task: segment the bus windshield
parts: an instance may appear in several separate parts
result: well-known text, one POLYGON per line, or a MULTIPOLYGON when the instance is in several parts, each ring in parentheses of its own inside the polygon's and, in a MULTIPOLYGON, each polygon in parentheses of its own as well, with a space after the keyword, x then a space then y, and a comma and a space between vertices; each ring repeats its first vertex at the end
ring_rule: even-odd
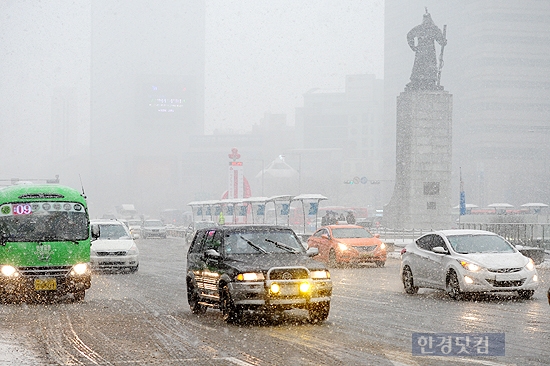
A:
POLYGON ((57 241, 73 241, 86 240, 88 237, 88 221, 86 212, 80 204, 70 203, 63 203, 64 208, 57 209, 58 203, 52 204, 46 203, 41 205, 33 204, 24 204, 2 205, 0 217, 0 235, 3 242, 57 241))

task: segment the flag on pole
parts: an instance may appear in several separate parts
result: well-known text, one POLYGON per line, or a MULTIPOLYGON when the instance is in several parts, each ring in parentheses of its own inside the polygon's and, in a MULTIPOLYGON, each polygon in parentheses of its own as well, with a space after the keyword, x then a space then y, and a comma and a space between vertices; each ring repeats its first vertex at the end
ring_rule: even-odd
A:
POLYGON ((466 215, 466 204, 464 188, 464 184, 462 179, 461 168, 460 170, 460 215, 466 215))

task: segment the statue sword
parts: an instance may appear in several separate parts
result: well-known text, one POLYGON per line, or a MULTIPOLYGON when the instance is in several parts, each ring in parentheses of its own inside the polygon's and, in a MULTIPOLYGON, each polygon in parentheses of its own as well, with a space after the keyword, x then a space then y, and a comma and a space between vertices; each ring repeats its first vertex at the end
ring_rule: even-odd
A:
MULTIPOLYGON (((443 60, 443 56, 445 44, 441 47, 441 51, 439 61, 438 73, 437 78, 438 78, 437 83, 438 86, 440 86, 441 71, 444 63, 443 60)), ((443 38, 446 42, 446 25, 444 25, 443 32, 443 38)))

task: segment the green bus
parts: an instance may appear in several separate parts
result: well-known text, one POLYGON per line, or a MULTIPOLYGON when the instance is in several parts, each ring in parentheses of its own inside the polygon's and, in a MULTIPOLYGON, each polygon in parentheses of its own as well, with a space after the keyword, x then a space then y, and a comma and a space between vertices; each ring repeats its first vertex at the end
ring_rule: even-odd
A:
POLYGON ((87 204, 84 195, 72 188, 56 184, 38 184, 27 183, 0 188, 0 301, 15 298, 26 300, 49 300, 72 293, 75 301, 82 301, 91 285, 90 252, 90 228, 87 204))

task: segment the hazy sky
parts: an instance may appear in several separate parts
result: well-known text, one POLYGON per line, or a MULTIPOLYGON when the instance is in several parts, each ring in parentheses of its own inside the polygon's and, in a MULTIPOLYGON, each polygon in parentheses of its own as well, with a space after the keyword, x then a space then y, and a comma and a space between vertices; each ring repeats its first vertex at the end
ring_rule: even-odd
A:
MULTIPOLYGON (((288 124, 293 125, 295 108, 303 105, 303 94, 313 88, 343 89, 346 74, 370 73, 383 78, 383 0, 268 0, 206 0, 205 133, 211 133, 216 130, 239 132, 246 132, 263 117, 264 113, 286 113, 288 124)), ((4 145, 4 160, 12 163, 17 158, 26 157, 11 167, 4 164, 6 176, 19 175, 21 171, 31 174, 50 174, 47 170, 40 172, 41 159, 48 159, 52 144, 60 143, 51 134, 51 99, 55 89, 73 88, 78 105, 78 121, 68 151, 75 154, 82 154, 89 142, 90 48, 90 0, 73 1, 67 0, 1 0, 0 5, 0 97, 2 101, 0 120, 3 136, 12 136, 4 145)))
POLYGON ((207 133, 217 129, 247 130, 261 119, 265 112, 276 113, 286 113, 288 124, 294 125, 294 108, 303 105, 303 94, 313 88, 343 89, 346 75, 360 73, 374 74, 379 78, 383 78, 383 28, 384 0, 378 0, 273 0, 269 1, 247 0, 232 1, 220 0, 206 0, 206 57, 205 128, 207 133))

